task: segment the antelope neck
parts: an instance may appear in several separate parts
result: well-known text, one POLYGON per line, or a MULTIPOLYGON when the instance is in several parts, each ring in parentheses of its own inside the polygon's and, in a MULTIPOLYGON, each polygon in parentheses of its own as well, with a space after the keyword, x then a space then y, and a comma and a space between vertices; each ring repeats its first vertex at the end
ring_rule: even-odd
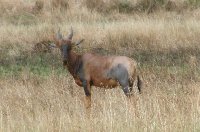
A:
POLYGON ((82 62, 81 61, 81 55, 79 55, 76 53, 72 51, 69 51, 67 59, 67 62, 63 61, 63 65, 68 67, 66 68, 69 70, 70 74, 72 74, 73 77, 77 77, 77 73, 80 67, 82 62))

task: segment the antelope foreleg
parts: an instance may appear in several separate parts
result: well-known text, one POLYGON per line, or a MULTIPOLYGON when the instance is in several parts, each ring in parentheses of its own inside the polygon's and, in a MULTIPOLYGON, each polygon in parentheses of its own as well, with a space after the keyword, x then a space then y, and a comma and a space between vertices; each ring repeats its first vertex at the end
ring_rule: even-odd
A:
POLYGON ((91 107, 91 90, 90 83, 87 81, 85 80, 82 82, 85 94, 85 106, 87 109, 91 107))

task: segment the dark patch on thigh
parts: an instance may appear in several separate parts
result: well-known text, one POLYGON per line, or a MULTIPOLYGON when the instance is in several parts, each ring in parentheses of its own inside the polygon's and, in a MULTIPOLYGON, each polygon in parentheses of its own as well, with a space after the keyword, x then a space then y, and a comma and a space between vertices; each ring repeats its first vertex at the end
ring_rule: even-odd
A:
POLYGON ((109 78, 117 80, 120 84, 120 85, 124 86, 128 86, 129 84, 129 77, 127 69, 126 70, 125 66, 122 65, 124 64, 118 64, 118 65, 114 67, 109 71, 108 70, 107 77, 109 78))

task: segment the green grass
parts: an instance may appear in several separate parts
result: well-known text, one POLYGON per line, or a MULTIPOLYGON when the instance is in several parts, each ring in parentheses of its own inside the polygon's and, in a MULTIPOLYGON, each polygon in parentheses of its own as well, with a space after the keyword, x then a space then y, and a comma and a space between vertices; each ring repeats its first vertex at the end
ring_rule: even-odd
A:
MULTIPOLYGON (((139 61, 139 66, 141 71, 149 71, 158 76, 164 80, 166 78, 170 78, 167 76, 176 76, 176 77, 179 81, 183 80, 194 79, 196 80, 200 74, 200 70, 199 68, 191 69, 191 67, 188 61, 189 56, 193 55, 197 57, 198 58, 200 58, 200 51, 192 49, 180 49, 176 51, 171 51, 169 50, 164 52, 160 52, 155 50, 144 51, 140 50, 134 51, 130 57, 136 59, 138 63, 139 61)), ((9 56, 9 54, 7 54, 11 48, 6 48, 4 47, 2 54, 0 69, 0 77, 4 77, 15 76, 17 77, 22 75, 25 72, 29 72, 27 73, 43 77, 48 76, 55 74, 60 76, 67 75, 69 74, 67 70, 63 68, 61 58, 59 54, 51 53, 30 53, 26 51, 20 51, 19 55, 14 56, 9 56)), ((113 53, 110 51, 105 51, 107 50, 101 52, 108 52, 106 53, 100 53, 103 54, 108 54, 112 55, 113 53)))
POLYGON ((25 52, 26 53, 21 52, 19 56, 15 57, 5 56, 5 58, 1 59, 0 71, 0 75, 1 77, 10 76, 17 76, 21 75, 25 71, 29 72, 29 73, 41 76, 48 76, 53 73, 58 75, 62 75, 67 73, 68 72, 64 69, 60 60, 58 57, 58 55, 54 55, 49 53, 45 54, 46 53, 41 53, 29 54, 25 52))

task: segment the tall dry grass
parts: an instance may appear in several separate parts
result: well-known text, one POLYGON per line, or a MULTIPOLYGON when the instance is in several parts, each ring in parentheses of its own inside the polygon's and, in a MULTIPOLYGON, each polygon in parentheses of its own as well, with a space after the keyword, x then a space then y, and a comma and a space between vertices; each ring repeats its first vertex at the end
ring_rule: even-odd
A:
MULTIPOLYGON (((34 1, 0 0, 1 9, 0 14, 1 21, 0 30, 0 131, 200 131, 200 73, 199 66, 200 52, 199 41, 200 43, 199 9, 195 8, 191 10, 182 6, 183 1, 175 1, 176 5, 180 6, 179 10, 168 11, 162 8, 154 10, 148 15, 146 11, 136 12, 120 12, 118 7, 115 9, 110 9, 103 13, 99 10, 93 9, 89 9, 84 1, 72 1, 60 0, 44 1, 40 0, 34 1), (134 90, 135 93, 131 99, 127 99, 120 88, 106 90, 94 87, 92 89, 92 102, 91 117, 88 118, 84 105, 84 93, 82 88, 77 86, 69 73, 63 70, 59 54, 59 50, 54 49, 51 53, 34 53, 33 49, 35 44, 45 41, 53 41, 53 36, 60 26, 62 34, 67 34, 72 25, 74 29, 74 41, 84 38, 85 42, 81 46, 74 49, 76 52, 83 53, 90 51, 108 55, 124 55, 134 58, 138 61, 140 70, 144 81, 144 85, 141 96, 134 90)), ((131 5, 135 6, 138 1, 134 1, 131 5)))
POLYGON ((75 85, 73 79, 68 76, 64 76, 60 77, 52 75, 46 79, 42 79, 28 73, 24 73, 20 78, 14 79, 10 78, 5 80, 0 80, 1 91, 0 124, 0 130, 3 131, 95 131, 173 131, 199 131, 200 127, 199 120, 200 122, 200 106, 199 102, 200 100, 199 83, 193 82, 188 82, 184 84, 180 84, 178 81, 167 78, 163 81, 160 77, 146 71, 144 75, 148 74, 148 76, 143 76, 146 84, 141 95, 135 94, 131 99, 131 103, 125 96, 120 88, 108 90, 93 88, 92 93, 92 105, 91 116, 89 119, 87 116, 83 100, 84 96, 83 89, 75 85))

